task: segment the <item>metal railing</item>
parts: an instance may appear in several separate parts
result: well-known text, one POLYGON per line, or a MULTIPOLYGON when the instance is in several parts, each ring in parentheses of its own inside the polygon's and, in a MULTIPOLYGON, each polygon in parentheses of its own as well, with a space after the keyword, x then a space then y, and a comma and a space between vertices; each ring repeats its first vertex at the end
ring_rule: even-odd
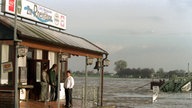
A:
POLYGON ((98 106, 99 102, 99 87, 88 86, 86 91, 87 99, 86 104, 85 101, 85 87, 83 86, 84 87, 80 86, 76 86, 75 88, 74 86, 73 93, 73 99, 79 100, 81 101, 80 105, 81 103, 81 108, 85 108, 84 107, 85 104, 87 108, 88 106, 88 108, 98 106))

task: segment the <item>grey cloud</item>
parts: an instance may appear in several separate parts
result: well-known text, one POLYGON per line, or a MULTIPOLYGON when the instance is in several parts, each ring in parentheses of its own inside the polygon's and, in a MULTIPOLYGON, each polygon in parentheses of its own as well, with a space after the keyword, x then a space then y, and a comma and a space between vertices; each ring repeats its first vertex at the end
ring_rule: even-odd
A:
POLYGON ((178 5, 176 6, 181 5, 192 6, 192 1, 190 0, 169 0, 169 2, 173 5, 178 5))
POLYGON ((170 6, 171 6, 178 12, 186 12, 184 11, 188 10, 188 8, 192 8, 192 0, 169 0, 169 2, 170 6))
POLYGON ((170 45, 171 46, 164 45, 160 46, 156 45, 158 46, 144 47, 134 46, 130 48, 130 47, 118 52, 118 54, 114 54, 110 56, 114 56, 114 59, 119 60, 117 59, 123 58, 128 63, 128 67, 132 68, 136 68, 138 67, 142 68, 146 68, 150 67, 156 69, 160 68, 161 67, 167 70, 174 69, 185 69, 185 63, 186 63, 192 60, 188 59, 191 58, 192 51, 187 50, 187 48, 183 49, 185 47, 183 46, 179 46, 181 47, 170 45))
POLYGON ((151 20, 154 21, 164 21, 164 19, 162 17, 158 16, 149 16, 145 18, 148 19, 151 21, 151 20))

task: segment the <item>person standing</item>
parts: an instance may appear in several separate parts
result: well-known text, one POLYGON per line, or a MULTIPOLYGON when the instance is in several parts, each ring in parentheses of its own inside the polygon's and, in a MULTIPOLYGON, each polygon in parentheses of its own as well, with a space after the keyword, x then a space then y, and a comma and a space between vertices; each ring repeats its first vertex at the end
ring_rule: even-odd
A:
POLYGON ((71 71, 69 70, 65 73, 67 74, 67 78, 65 80, 64 84, 65 92, 65 96, 66 102, 65 107, 69 108, 70 107, 72 106, 72 91, 74 84, 74 79, 71 75, 71 71))
POLYGON ((56 86, 57 88, 56 81, 56 76, 57 64, 53 64, 53 65, 49 71, 49 78, 51 87, 50 96, 50 101, 55 101, 56 99, 56 86))
POLYGON ((42 79, 40 85, 41 83, 41 87, 40 100, 38 101, 47 101, 48 99, 48 92, 49 78, 47 73, 48 67, 46 66, 44 66, 42 72, 42 79))

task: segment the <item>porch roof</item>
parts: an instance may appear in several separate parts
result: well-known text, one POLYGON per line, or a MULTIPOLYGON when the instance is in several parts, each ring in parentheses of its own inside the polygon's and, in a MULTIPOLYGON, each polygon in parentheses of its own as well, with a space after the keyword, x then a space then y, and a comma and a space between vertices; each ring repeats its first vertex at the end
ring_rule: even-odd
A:
MULTIPOLYGON (((50 43, 54 45, 56 45, 62 47, 70 47, 75 48, 81 50, 85 50, 89 51, 93 53, 108 54, 108 52, 106 51, 94 44, 84 38, 70 34, 63 32, 50 29, 45 27, 39 26, 35 24, 21 21, 22 20, 18 20, 17 23, 18 38, 22 40, 25 39, 42 42, 50 43)), ((0 24, 3 24, 12 29, 13 31, 14 27, 14 20, 15 19, 4 16, 2 16, 0 14, 0 24)))

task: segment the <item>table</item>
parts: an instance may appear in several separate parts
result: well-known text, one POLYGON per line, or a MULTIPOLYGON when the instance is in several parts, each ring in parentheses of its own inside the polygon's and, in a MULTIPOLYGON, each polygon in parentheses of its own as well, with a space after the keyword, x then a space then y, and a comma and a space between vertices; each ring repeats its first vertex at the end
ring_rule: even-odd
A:
MULTIPOLYGON (((30 89, 34 88, 34 86, 32 85, 18 85, 18 89, 20 90, 21 89, 26 89, 26 94, 25 98, 26 96, 25 100, 28 101, 29 97, 29 93, 30 89)), ((20 91, 19 93, 19 99, 20 97, 20 91)))

